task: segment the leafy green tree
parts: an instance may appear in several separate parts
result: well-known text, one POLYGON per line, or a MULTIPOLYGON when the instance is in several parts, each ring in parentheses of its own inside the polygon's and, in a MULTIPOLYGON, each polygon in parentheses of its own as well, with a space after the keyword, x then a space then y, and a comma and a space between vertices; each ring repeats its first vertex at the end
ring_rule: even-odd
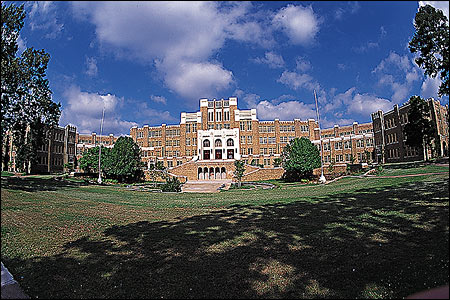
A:
POLYGON ((281 158, 278 157, 274 159, 273 162, 274 167, 280 167, 282 162, 281 158))
POLYGON ((2 32, 1 49, 2 53, 1 60, 1 108, 2 118, 1 122, 2 132, 2 140, 7 131, 11 131, 13 135, 13 143, 16 148, 16 158, 24 170, 29 172, 31 163, 36 161, 37 151, 44 141, 43 137, 46 131, 57 125, 60 115, 60 105, 52 101, 52 95, 46 75, 47 68, 50 57, 44 50, 29 48, 17 57, 18 46, 17 40, 24 23, 25 14, 23 5, 18 7, 13 4, 7 7, 2 2, 1 11, 2 32))
POLYGON ((412 53, 420 52, 420 56, 414 60, 418 65, 425 70, 425 74, 434 78, 439 74, 442 81, 439 90, 439 96, 449 95, 449 29, 448 20, 441 10, 435 8, 429 5, 425 5, 420 8, 415 17, 414 24, 416 31, 412 39, 409 44, 409 48, 412 53))
MULTIPOLYGON (((98 172, 99 150, 99 146, 96 147, 92 148, 90 148, 84 152, 82 156, 79 160, 78 162, 80 167, 84 172, 89 173, 94 172, 98 172)), ((102 145, 101 160, 101 170, 105 170, 107 166, 108 155, 109 157, 111 148, 107 148, 103 146, 102 145)))
POLYGON ((403 130, 406 137, 406 144, 409 146, 424 150, 424 159, 428 161, 427 148, 430 147, 435 135, 435 129, 432 125, 430 118, 430 114, 429 107, 425 100, 419 96, 412 96, 409 100, 409 105, 408 118, 409 122, 405 125, 403 130))
POLYGON ((125 137, 123 136, 118 138, 116 142, 106 158, 105 167, 104 171, 107 176, 108 177, 116 179, 120 182, 127 181, 127 182, 139 180, 142 176, 140 149, 138 145, 135 143, 131 137, 125 137))
POLYGON ((178 179, 177 177, 172 177, 168 176, 166 179, 166 183, 162 185, 161 190, 164 192, 181 192, 181 188, 182 184, 181 183, 178 179))
POLYGON ((149 174, 152 180, 153 184, 153 186, 156 186, 156 177, 160 176, 163 177, 165 176, 163 175, 162 175, 165 169, 165 166, 164 166, 162 161, 157 161, 153 164, 150 164, 149 167, 149 174))
POLYGON ((239 160, 235 160, 234 163, 235 168, 234 175, 236 178, 238 182, 238 187, 241 187, 242 183, 241 183, 243 175, 244 175, 245 169, 245 164, 244 162, 239 160))
POLYGON ((312 176, 312 173, 315 168, 319 168, 321 165, 320 155, 319 151, 316 146, 313 145, 310 140, 304 137, 296 138, 289 143, 283 150, 282 157, 282 166, 285 170, 284 177, 289 180, 298 180, 302 178, 307 178, 312 176))

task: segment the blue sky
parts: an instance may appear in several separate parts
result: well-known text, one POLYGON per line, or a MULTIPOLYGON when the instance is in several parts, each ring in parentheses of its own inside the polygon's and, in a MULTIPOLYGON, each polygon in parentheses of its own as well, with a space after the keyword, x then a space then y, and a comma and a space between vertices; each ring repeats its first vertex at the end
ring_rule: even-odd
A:
MULTIPOLYGON (((439 79, 426 78, 423 71, 414 62, 414 56, 408 49, 408 44, 414 33, 413 19, 422 2, 409 1, 393 2, 275 2, 24 2, 27 15, 19 40, 19 52, 28 47, 46 50, 51 56, 47 73, 55 102, 60 102, 62 106, 60 125, 75 124, 81 133, 99 132, 102 110, 105 106, 105 121, 103 134, 126 135, 132 126, 178 124, 181 112, 198 111, 200 98, 221 98, 238 97, 239 109, 256 108, 259 120, 286 120, 315 118, 314 89, 318 95, 322 128, 348 124, 370 122, 370 113, 379 109, 388 110, 396 104, 403 104, 413 95, 435 98, 448 105, 448 97, 437 98, 439 79)), ((432 2, 433 6, 443 9, 448 18, 448 2, 432 2)))

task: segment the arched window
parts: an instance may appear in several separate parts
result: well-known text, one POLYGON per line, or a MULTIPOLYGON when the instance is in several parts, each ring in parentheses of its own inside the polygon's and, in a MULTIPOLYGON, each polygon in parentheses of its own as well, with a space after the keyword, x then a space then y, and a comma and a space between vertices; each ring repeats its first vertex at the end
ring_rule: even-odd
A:
POLYGON ((203 147, 210 147, 210 141, 207 139, 206 138, 203 142, 203 147))
POLYGON ((227 146, 234 146, 234 143, 233 138, 232 140, 231 138, 227 140, 227 146))
POLYGON ((215 147, 222 147, 222 141, 220 139, 216 139, 215 142, 215 147))

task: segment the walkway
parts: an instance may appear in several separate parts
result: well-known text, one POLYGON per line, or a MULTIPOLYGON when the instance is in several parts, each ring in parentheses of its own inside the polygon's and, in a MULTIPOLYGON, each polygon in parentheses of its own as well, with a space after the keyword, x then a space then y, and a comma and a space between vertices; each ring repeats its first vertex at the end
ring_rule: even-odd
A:
POLYGON ((1 262, 1 299, 27 299, 31 298, 27 296, 22 290, 17 282, 18 281, 15 281, 13 277, 5 266, 1 262))
POLYGON ((189 181, 182 186, 182 192, 189 192, 206 193, 210 193, 219 192, 221 187, 225 190, 229 189, 231 185, 232 180, 202 180, 200 181, 189 181))

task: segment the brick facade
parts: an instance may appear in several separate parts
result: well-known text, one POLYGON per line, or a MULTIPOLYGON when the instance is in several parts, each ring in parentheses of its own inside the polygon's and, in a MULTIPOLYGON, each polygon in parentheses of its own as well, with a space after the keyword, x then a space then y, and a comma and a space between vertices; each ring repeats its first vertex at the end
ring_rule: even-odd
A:
POLYGON ((320 130, 317 122, 313 119, 305 120, 295 119, 291 121, 286 121, 277 119, 270 121, 261 121, 257 119, 257 113, 255 109, 245 110, 238 109, 237 98, 231 97, 227 99, 215 100, 200 99, 200 110, 192 113, 182 112, 180 124, 172 125, 163 124, 159 126, 151 127, 146 125, 141 128, 135 127, 130 128, 130 135, 142 150, 142 161, 146 163, 147 168, 151 164, 161 160, 171 173, 187 176, 191 180, 210 178, 213 173, 215 179, 224 177, 231 180, 234 160, 239 159, 245 162, 249 166, 258 166, 266 171, 258 171, 261 176, 268 177, 280 177, 280 168, 275 168, 274 160, 280 157, 284 147, 293 139, 297 137, 304 137, 309 139, 320 149, 322 140, 324 164, 337 163, 364 162, 372 160, 373 144, 372 123, 360 124, 356 123, 346 126, 320 130), (210 168, 214 168, 214 172, 210 172, 210 168))
MULTIPOLYGON (((374 139, 376 152, 376 161, 380 163, 390 163, 423 160, 425 156, 422 149, 412 148, 406 145, 406 138, 403 133, 404 126, 409 122, 408 118, 409 104, 408 102, 401 106, 395 105, 393 110, 387 112, 379 111, 372 113, 372 119, 374 131, 374 139)), ((428 157, 434 156, 448 156, 448 143, 449 139, 448 132, 448 105, 444 106, 440 105, 439 101, 432 99, 427 99, 427 104, 430 109, 430 119, 436 130, 436 134, 434 138, 434 143, 435 153, 429 150, 428 157)))

